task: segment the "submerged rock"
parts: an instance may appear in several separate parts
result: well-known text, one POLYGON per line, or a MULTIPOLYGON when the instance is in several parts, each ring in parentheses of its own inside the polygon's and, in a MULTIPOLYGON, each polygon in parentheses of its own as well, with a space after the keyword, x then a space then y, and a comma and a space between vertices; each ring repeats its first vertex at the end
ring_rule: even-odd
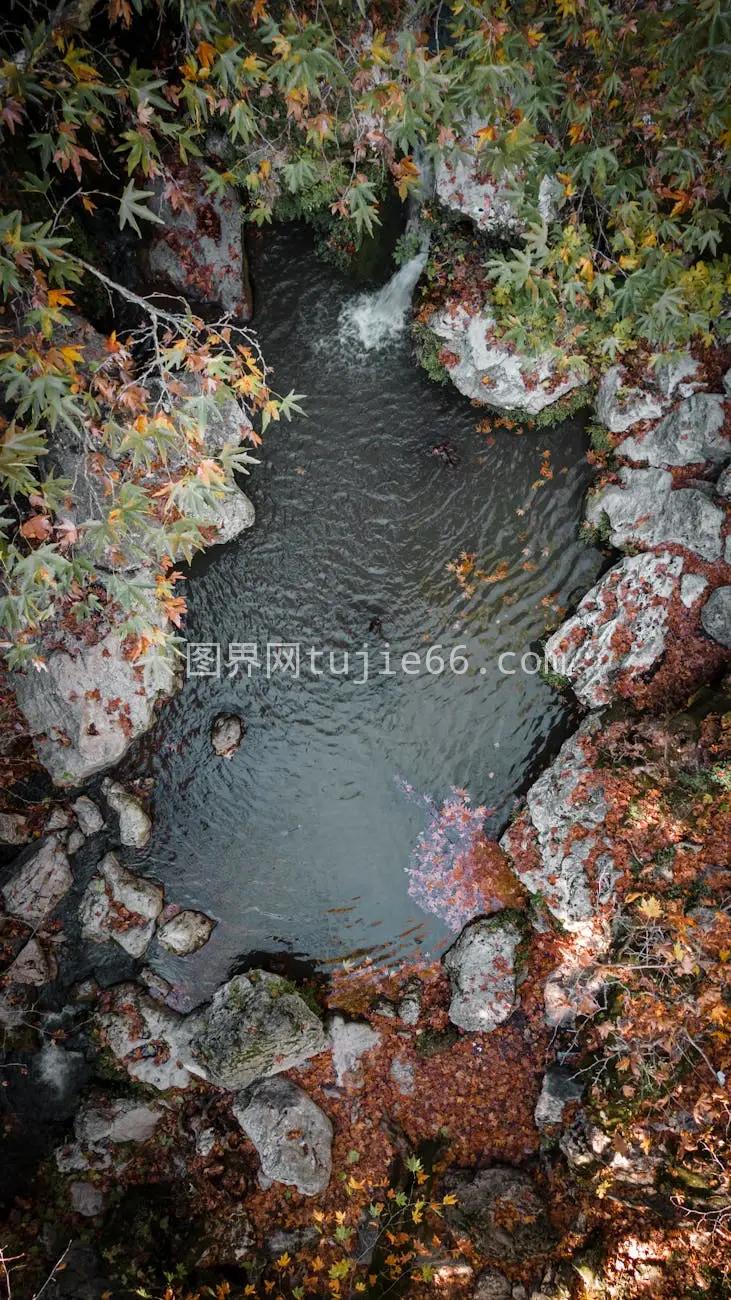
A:
POLYGON ((531 893, 540 894, 553 916, 568 930, 581 932, 591 928, 595 913, 594 901, 586 870, 587 859, 593 855, 600 900, 610 897, 614 879, 614 861, 611 842, 601 834, 607 806, 600 774, 596 772, 583 746, 592 740, 600 726, 599 714, 586 719, 575 734, 564 743, 555 761, 532 786, 527 795, 527 813, 507 828, 499 844, 511 856, 518 878, 531 893))
POLYGON ((197 951, 207 943, 216 923, 210 918, 201 912, 185 909, 158 927, 158 937, 163 946, 177 955, 188 955, 197 951))
POLYGON ((555 1243, 555 1234, 548 1217, 547 1208, 532 1178, 526 1172, 504 1165, 496 1165, 477 1171, 457 1170, 447 1175, 444 1181, 445 1192, 457 1196, 457 1204, 446 1209, 445 1216, 452 1227, 468 1235, 481 1255, 497 1260, 520 1261, 549 1251, 555 1243))
POLYGON ((118 1063, 124 1067, 132 1078, 161 1090, 187 1087, 191 1077, 185 1063, 189 1058, 191 1027, 189 1019, 179 1015, 151 998, 134 983, 128 982, 116 986, 105 995, 103 1007, 97 1015, 97 1024, 106 1045, 118 1063))
POLYGON ((283 978, 262 970, 254 970, 236 976, 217 991, 211 1003, 199 1016, 192 1044, 192 1055, 206 1078, 223 1088, 242 1089, 258 1079, 296 1067, 328 1048, 328 1040, 320 1020, 283 978))
POLYGON ((12 874, 0 891, 8 913, 38 927, 51 915, 73 884, 68 857, 57 836, 51 835, 42 845, 40 849, 12 874))
POLYGON ((230 759, 239 747, 244 733, 244 725, 242 719, 234 715, 219 714, 215 719, 211 731, 211 741, 213 749, 218 756, 230 759))
POLYGON ((618 547, 637 546, 647 549, 676 545, 713 563, 721 557, 722 542, 721 535, 726 514, 698 488, 681 488, 674 490, 672 476, 669 471, 658 469, 632 469, 625 467, 619 471, 618 484, 609 484, 587 499, 586 520, 593 527, 600 527, 605 516, 609 522, 611 544, 618 547))
POLYGON ((715 394, 697 393, 688 398, 666 416, 646 434, 625 439, 616 449, 616 454, 633 461, 656 467, 677 467, 710 461, 715 464, 722 463, 731 455, 731 442, 723 433, 724 418, 723 397, 715 394))
POLYGON ((83 647, 73 656, 61 649, 47 656, 46 672, 16 672, 13 677, 13 685, 19 706, 25 715, 39 757, 57 786, 80 785, 90 776, 118 762, 133 742, 152 725, 155 701, 174 690, 174 677, 170 665, 158 659, 143 665, 133 663, 124 655, 119 633, 112 632, 92 647, 83 647))
POLYGON ((494 336, 495 320, 487 308, 477 313, 469 313, 459 302, 448 305, 430 320, 430 327, 455 359, 445 363, 450 378, 461 393, 473 400, 509 411, 517 411, 535 415, 586 382, 576 370, 559 371, 554 357, 548 352, 535 355, 520 354, 494 336))
POLYGON ((109 780, 104 780, 102 788, 109 807, 118 815, 120 840, 123 845, 139 849, 145 846, 149 840, 153 822, 144 810, 140 801, 120 784, 109 780))
POLYGON ((494 1029, 511 1015, 516 1005, 515 953, 521 939, 520 931, 513 921, 498 915, 487 919, 479 919, 468 924, 442 959, 450 979, 451 993, 449 1016, 452 1023, 465 1030, 487 1032, 494 1029))
POLYGON ((131 872, 120 864, 113 853, 108 853, 99 864, 99 874, 90 881, 82 900, 80 911, 83 938, 102 943, 113 940, 131 956, 137 958, 143 955, 154 933, 156 920, 164 906, 164 893, 162 887, 131 872))
POLYGON ((640 421, 659 419, 667 405, 658 393, 640 388, 627 386, 623 382, 623 368, 617 365, 610 368, 603 376, 600 384, 595 407, 597 419, 614 434, 622 433, 640 421))
POLYGON ((701 622, 704 630, 715 641, 726 648, 731 649, 731 586, 723 586, 715 589, 703 607, 701 614, 701 622))
POLYGON ((653 667, 664 655, 669 603, 678 586, 683 567, 682 558, 663 552, 626 557, 613 567, 582 599, 574 616, 561 625, 546 643, 546 660, 569 679, 579 700, 590 708, 598 708, 617 697, 617 687, 626 672, 639 674, 653 667))
POLYGON ((330 1180, 332 1165, 331 1153, 333 1130, 330 1120, 302 1089, 285 1079, 268 1079, 260 1082, 237 1097, 233 1108, 235 1117, 256 1148, 261 1162, 262 1173, 266 1178, 289 1185, 294 1185, 300 1193, 313 1197, 325 1190, 330 1180))

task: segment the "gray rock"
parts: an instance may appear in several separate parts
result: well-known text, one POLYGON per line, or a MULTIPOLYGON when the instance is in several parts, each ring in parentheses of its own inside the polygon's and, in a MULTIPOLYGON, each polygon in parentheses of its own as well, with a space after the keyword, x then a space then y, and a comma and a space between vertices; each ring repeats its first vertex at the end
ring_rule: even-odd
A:
POLYGON ((208 510, 199 512, 198 520, 202 526, 215 527, 217 531, 215 544, 222 545, 233 541, 243 532, 253 527, 256 518, 254 505, 243 491, 236 486, 230 486, 225 493, 221 493, 208 510))
POLYGON ((708 599, 701 612, 701 622, 704 629, 709 636, 718 643, 726 648, 731 649, 731 585, 716 588, 708 599))
POLYGON ((544 1076, 541 1091, 536 1106, 534 1115, 536 1127, 542 1132, 561 1123, 565 1108, 569 1103, 579 1100, 583 1092, 583 1086, 568 1070, 561 1067, 551 1067, 544 1076))
POLYGON ((285 1079, 265 1079, 238 1096, 233 1107, 234 1115, 243 1130, 256 1147, 264 1176, 271 1180, 295 1186, 300 1193, 311 1196, 321 1193, 328 1186, 332 1167, 331 1153, 333 1130, 330 1120, 302 1089, 285 1079))
POLYGON ((681 385, 686 388, 686 381, 694 379, 700 364, 688 354, 684 354, 675 360, 665 359, 658 363, 655 370, 658 386, 663 396, 669 398, 673 397, 678 389, 682 392, 681 385))
POLYGON ((12 984, 20 984, 34 986, 41 986, 54 980, 58 971, 58 963, 52 950, 42 945, 38 939, 33 936, 22 949, 5 974, 7 981, 12 984))
POLYGON ((151 998, 134 983, 129 982, 116 986, 106 994, 103 1008, 97 1013, 96 1022, 104 1042, 118 1063, 124 1067, 132 1078, 163 1091, 172 1088, 186 1088, 190 1081, 190 1075, 185 1062, 189 1060, 190 1039, 192 1028, 191 1019, 179 1015, 151 998))
POLYGON ((329 1029, 337 1087, 362 1087, 363 1077, 360 1062, 364 1054, 377 1046, 382 1037, 367 1024, 345 1020, 341 1015, 335 1015, 330 1022, 329 1029))
POLYGON ((731 465, 723 471, 718 480, 716 486, 717 494, 725 500, 731 500, 731 465))
POLYGON ((104 1207, 105 1199, 102 1189, 89 1182, 73 1182, 70 1187, 71 1207, 75 1212, 88 1217, 94 1217, 101 1213, 104 1207))
POLYGON ((496 324, 488 310, 471 314, 458 302, 448 305, 430 320, 430 325, 435 334, 458 359, 456 363, 447 366, 449 377, 461 393, 473 400, 509 411, 519 410, 533 416, 583 384, 584 380, 577 370, 566 369, 564 379, 559 379, 555 358, 548 352, 535 355, 524 355, 511 350, 508 346, 488 337, 496 324))
POLYGON ((123 845, 140 849, 148 843, 152 827, 152 821, 144 810, 140 801, 117 782, 105 780, 101 786, 109 807, 118 815, 120 840, 123 845))
POLYGON ((500 178, 484 178, 478 152, 479 143, 474 134, 482 124, 476 117, 469 125, 455 147, 449 153, 443 152, 435 169, 435 190, 437 199, 447 208, 468 218, 482 232, 505 237, 518 231, 520 225, 516 212, 515 202, 510 195, 510 182, 515 180, 514 175, 507 174, 500 178))
POLYGON ((468 924, 442 960, 449 977, 451 989, 449 1016, 451 1022, 464 1030, 490 1032, 511 1015, 516 1005, 515 953, 521 938, 520 931, 512 921, 499 915, 486 919, 478 919, 468 924))
POLYGON ((658 395, 638 388, 629 388, 623 385, 623 372, 621 366, 617 365, 610 368, 602 378, 596 402, 596 418, 613 433, 618 434, 624 432, 639 421, 659 419, 666 405, 658 395))
POLYGON ((193 1066, 212 1082, 223 1088, 241 1089, 261 1078, 293 1068, 328 1048, 328 1040, 319 1019, 281 977, 262 970, 254 970, 235 977, 217 991, 211 1004, 200 1014, 192 1045, 193 1066))
POLYGON ((112 1099, 97 1091, 85 1099, 74 1120, 74 1142, 58 1149, 54 1155, 59 1172, 77 1172, 90 1169, 97 1170, 108 1169, 114 1162, 119 1168, 119 1155, 111 1150, 120 1144, 145 1142, 152 1136, 165 1112, 159 1104, 143 1102, 133 1098, 112 1099))
POLYGON ((72 803, 72 808, 76 816, 79 828, 87 838, 99 832, 104 826, 104 818, 98 807, 89 797, 82 795, 72 803))
POLYGON ((691 608, 704 592, 708 586, 707 580, 700 575, 696 574, 686 574, 681 578, 680 591, 680 597, 683 604, 686 608, 691 608))
POLYGON ((611 1136, 592 1123, 582 1109, 577 1115, 569 1128, 561 1134, 559 1145, 572 1171, 582 1171, 603 1162, 604 1153, 611 1147, 612 1141, 611 1136))
POLYGON ((573 1026, 578 1018, 584 1016, 593 1016, 600 1008, 600 997, 607 978, 592 965, 567 964, 554 970, 547 979, 544 988, 545 1022, 550 1028, 567 1028, 573 1026))
POLYGON ((207 943, 216 923, 203 913, 185 909, 158 927, 158 939, 168 950, 178 955, 188 955, 197 951, 207 943))
POLYGON ((508 1262, 525 1260, 549 1251, 555 1243, 555 1235, 548 1218, 546 1206, 532 1178, 520 1170, 504 1165, 495 1165, 478 1171, 457 1170, 447 1175, 444 1181, 444 1191, 457 1197, 457 1205, 446 1207, 445 1216, 450 1226, 469 1236, 480 1254, 496 1260, 508 1262))
POLYGON ((26 830, 26 819, 24 815, 13 813, 0 813, 0 843, 16 846, 28 843, 31 837, 26 830))
POLYGON ((88 777, 118 762, 133 742, 151 726, 155 702, 160 696, 171 694, 175 686, 171 666, 158 659, 143 665, 133 663, 123 655, 119 634, 110 633, 94 646, 81 648, 74 657, 61 650, 48 655, 46 672, 16 672, 13 683, 19 706, 25 715, 38 755, 57 786, 81 785, 88 777))
POLYGON ((72 1003, 79 1004, 94 1002, 98 1000, 101 990, 99 985, 95 978, 88 976, 85 980, 78 981, 71 986, 69 990, 69 995, 72 1003))
POLYGON ((599 527, 605 515, 611 526, 610 540, 616 547, 636 546, 647 550, 675 544, 713 563, 721 557, 721 532, 725 518, 724 513, 696 488, 673 489, 672 475, 667 471, 656 469, 641 470, 624 467, 619 472, 619 484, 609 484, 587 499, 586 518, 591 527, 599 527))
POLYGON ((731 369, 728 369, 724 375, 723 381, 724 391, 727 397, 731 397, 731 369))
POLYGON ((473 1300, 511 1300, 514 1294, 512 1284, 502 1273, 495 1269, 488 1269, 479 1274, 473 1300))
POLYGON ((235 1207, 222 1218, 216 1218, 207 1229, 205 1250, 196 1263, 199 1268, 209 1268, 242 1267, 252 1256, 252 1249, 255 1245, 256 1238, 250 1219, 243 1207, 235 1207))
POLYGON ((71 822, 71 815, 68 808, 56 807, 52 811, 45 824, 44 829, 45 833, 48 834, 68 829, 71 822))
POLYGON ((569 679, 579 700, 589 708, 597 708, 615 699, 621 675, 627 672, 637 675, 647 671, 660 661, 665 651, 668 607, 678 585, 683 566, 682 558, 666 553, 648 552, 622 559, 584 596, 575 614, 558 628, 546 643, 546 661, 569 679))
POLYGON ((220 714, 215 719, 211 731, 211 742, 216 755, 230 759, 239 747, 244 733, 244 725, 241 719, 235 715, 220 714))
POLYGON ((686 399, 643 436, 625 439, 616 449, 616 454, 636 462, 658 467, 676 467, 710 461, 715 464, 722 463, 731 455, 731 442, 723 434, 724 413, 722 396, 699 392, 686 399))
POLYGON ((247 320, 251 317, 250 293, 243 240, 241 204, 235 187, 229 186, 220 194, 206 195, 204 180, 197 166, 192 164, 177 173, 175 179, 187 196, 187 207, 175 209, 164 197, 164 182, 157 183, 153 208, 163 219, 163 224, 155 228, 147 256, 150 274, 162 287, 171 288, 188 300, 218 305, 224 313, 247 320))
POLYGON ((75 855, 86 843, 86 838, 82 831, 77 828, 69 833, 66 844, 67 853, 71 856, 75 855))
POLYGON ((156 920, 164 906, 164 893, 162 887, 131 872, 120 864, 114 854, 108 852, 99 865, 99 874, 91 879, 82 899, 80 910, 83 937, 94 942, 102 943, 113 940, 131 956, 137 958, 143 955, 154 933, 156 920))
POLYGON ((395 1057, 391 1064, 390 1075, 396 1089, 401 1095, 413 1095, 415 1084, 415 1073, 413 1064, 409 1061, 402 1057, 395 1057))
POLYGON ((403 1023, 413 1027, 418 1023, 421 1011, 422 986, 418 978, 407 985, 398 1004, 398 1014, 403 1023))
POLYGON ((597 861, 597 870, 606 874, 609 881, 613 880, 613 861, 610 842, 601 835, 607 806, 600 774, 596 773, 584 750, 584 744, 592 740, 600 725, 600 715, 593 715, 584 721, 578 731, 564 743, 555 761, 529 790, 527 797, 527 827, 519 820, 509 826, 499 844, 512 856, 515 872, 529 891, 540 895, 555 918, 568 930, 581 932, 591 928, 595 912, 594 901, 585 866, 590 853, 599 847, 603 850, 597 861), (536 866, 526 864, 525 851, 532 844, 537 859, 536 866))
POLYGON ((56 836, 51 836, 12 875, 0 891, 8 913, 38 927, 51 915, 73 884, 73 879, 67 855, 56 836))

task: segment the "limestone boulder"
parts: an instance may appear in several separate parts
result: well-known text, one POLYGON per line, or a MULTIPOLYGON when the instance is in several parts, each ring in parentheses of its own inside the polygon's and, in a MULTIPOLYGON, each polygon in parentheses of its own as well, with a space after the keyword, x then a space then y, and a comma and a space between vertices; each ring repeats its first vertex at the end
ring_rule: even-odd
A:
POLYGON ((159 659, 144 664, 134 663, 124 654, 119 633, 111 632, 94 646, 82 647, 73 655, 61 649, 48 656, 45 673, 17 671, 13 683, 19 706, 25 715, 39 757, 57 786, 79 786, 91 776, 119 762, 133 742, 152 725, 156 701, 175 690, 175 679, 170 665, 159 659))
POLYGON ((600 903, 609 901, 616 876, 611 839, 603 832, 607 806, 600 770, 595 768, 587 751, 599 731, 601 715, 592 715, 584 721, 576 733, 565 742, 555 760, 528 791, 526 813, 508 827, 499 844, 511 857, 517 875, 528 891, 539 896, 556 919, 568 931, 589 934, 594 928, 600 903), (596 892, 590 884, 586 863, 592 857, 593 873, 597 878, 596 892))
POLYGON ((542 1132, 560 1126, 566 1106, 579 1100, 583 1093, 583 1084, 567 1069, 557 1066, 548 1070, 544 1076, 534 1115, 536 1127, 542 1132))
POLYGON ((161 944, 170 951, 179 956, 189 955, 197 951, 207 943, 216 924, 212 919, 201 912, 190 910, 183 910, 159 926, 158 931, 158 938, 161 944))
POLYGON ((7 912, 36 928, 43 924, 51 915, 73 885, 73 879, 67 855, 58 836, 50 835, 39 848, 35 848, 19 867, 15 868, 0 890, 7 912))
POLYGON ((329 1119, 304 1091, 289 1081, 282 1079, 265 1079, 238 1096, 233 1107, 235 1117, 243 1130, 255 1146, 261 1162, 261 1171, 265 1178, 293 1186, 303 1195, 315 1196, 327 1188, 331 1176, 333 1127, 329 1119))
POLYGON ((616 454, 634 462, 655 467, 680 467, 692 464, 723 464, 731 455, 731 441, 724 431, 724 398, 718 394, 696 393, 682 402, 646 433, 629 437, 617 446, 616 454))
POLYGON ((678 589, 683 569, 683 559, 666 552, 648 552, 623 558, 584 596, 575 614, 558 628, 545 645, 547 662, 569 679, 579 700, 589 708, 598 708, 617 698, 617 687, 625 673, 642 674, 660 662, 665 651, 669 603, 678 589))
POLYGON ((704 631, 715 641, 726 648, 731 650, 731 586, 723 586, 717 588, 712 592, 701 611, 701 621, 704 631))
POLYGON ((83 937, 97 943, 103 943, 113 940, 132 957, 139 958, 144 954, 154 932, 156 920, 164 906, 164 893, 162 887, 133 873, 121 865, 113 853, 108 853, 99 864, 98 873, 91 879, 82 899, 80 914, 83 937))
POLYGON ((509 1263, 527 1260, 550 1251, 555 1242, 555 1233, 550 1223, 546 1205, 533 1179, 525 1172, 507 1165, 495 1165, 479 1170, 456 1170, 447 1175, 444 1181, 444 1192, 456 1196, 456 1205, 447 1207, 445 1214, 448 1223, 459 1232, 467 1234, 480 1254, 497 1261, 509 1263))
POLYGON ((450 981, 451 995, 449 1018, 457 1027, 474 1032, 489 1032, 508 1018, 516 1007, 515 953, 521 939, 521 932, 513 921, 498 915, 485 919, 478 919, 468 924, 442 959, 450 981))
POLYGON ((116 986, 105 995, 96 1018, 96 1024, 103 1042, 114 1058, 132 1078, 162 1091, 172 1088, 186 1088, 190 1082, 191 1076, 185 1063, 189 1058, 191 1028, 190 1021, 149 997, 136 983, 128 982, 116 986))
POLYGON ((252 317, 251 295, 243 236, 242 207, 235 188, 231 186, 216 194, 208 195, 200 169, 193 163, 186 167, 177 168, 170 180, 157 184, 152 206, 162 223, 153 230, 147 254, 148 272, 162 289, 169 289, 190 301, 207 305, 216 304, 223 313, 245 321, 252 317))
POLYGON ((382 1036, 366 1024, 347 1020, 339 1015, 335 1015, 330 1022, 329 1029, 336 1080, 338 1087, 363 1087, 363 1076, 361 1062, 363 1055, 379 1045, 382 1036))
POLYGON ((108 804, 112 811, 117 814, 119 821, 119 837, 123 845, 139 849, 145 846, 149 840, 153 823, 143 808, 139 799, 128 791, 119 782, 104 780, 102 789, 108 804))
POLYGON ((535 355, 521 354, 497 338, 494 331, 495 321, 488 308, 470 313, 457 300, 444 306, 429 322, 433 332, 442 343, 446 368, 450 378, 460 392, 471 399, 507 411, 518 411, 535 415, 582 385, 584 381, 577 368, 559 369, 555 356, 547 352, 535 355))
POLYGON ((654 549, 675 545, 713 563, 720 559, 722 551, 722 531, 726 514, 699 489, 690 487, 674 489, 671 473, 661 469, 635 469, 624 467, 619 471, 618 482, 608 484, 587 499, 586 520, 591 527, 600 528, 605 518, 609 524, 611 544, 619 548, 630 546, 645 549, 654 549))
POLYGON ((199 1014, 192 1042, 192 1060, 203 1075, 218 1086, 235 1090, 245 1088, 256 1080, 294 1068, 328 1048, 328 1041, 322 1023, 285 979, 263 970, 253 970, 230 980, 217 991, 211 1003, 199 1014))
POLYGON ((622 433, 641 421, 659 419, 668 405, 654 384, 647 388, 633 386, 626 380, 622 367, 618 365, 611 368, 602 376, 596 402, 596 417, 612 434, 622 433))

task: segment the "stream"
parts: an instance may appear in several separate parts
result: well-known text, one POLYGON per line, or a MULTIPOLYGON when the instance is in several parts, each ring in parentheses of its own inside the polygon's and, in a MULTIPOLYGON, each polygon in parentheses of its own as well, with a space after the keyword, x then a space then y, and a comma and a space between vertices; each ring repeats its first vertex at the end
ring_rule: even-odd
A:
POLYGON ((451 934, 439 916, 423 913, 410 895, 407 867, 427 816, 423 802, 405 797, 402 782, 441 803, 456 786, 490 809, 487 834, 497 835, 536 764, 559 746, 569 720, 568 705, 534 672, 519 669, 549 622, 592 586, 602 558, 578 538, 582 499, 591 476, 582 421, 573 420, 549 431, 475 427, 484 415, 451 387, 433 384, 413 360, 403 312, 416 277, 403 273, 397 291, 369 297, 316 257, 307 231, 287 226, 255 240, 251 263, 258 307, 255 323, 276 391, 305 393, 306 417, 268 429, 259 465, 244 485, 257 509, 257 526, 236 542, 197 559, 184 589, 189 608, 186 639, 221 646, 221 677, 189 677, 125 767, 128 775, 154 777, 154 832, 147 850, 126 860, 165 884, 166 900, 204 910, 219 922, 207 947, 183 960, 153 949, 151 965, 200 1002, 248 955, 280 953, 327 967, 345 961, 387 962, 439 950, 451 934), (229 762, 212 753, 211 722, 221 712, 241 714, 248 728, 242 746, 229 762), (300 643, 300 674, 266 671, 267 643, 300 643), (468 551, 486 576, 468 599, 447 566, 468 551), (229 645, 257 645, 261 667, 228 675, 229 645), (439 675, 424 670, 425 653, 438 644, 446 665, 439 675), (445 440, 458 452, 454 468, 432 453, 445 440), (401 656, 419 654, 420 673, 401 671, 401 656), (369 681, 359 682, 368 653, 369 681))

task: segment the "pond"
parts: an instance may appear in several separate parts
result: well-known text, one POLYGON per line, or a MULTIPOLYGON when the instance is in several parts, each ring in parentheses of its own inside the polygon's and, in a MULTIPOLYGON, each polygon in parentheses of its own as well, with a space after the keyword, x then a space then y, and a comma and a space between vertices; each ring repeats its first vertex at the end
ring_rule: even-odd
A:
POLYGON ((278 392, 303 392, 306 417, 270 429, 246 488, 257 507, 257 526, 239 540, 196 561, 187 590, 187 640, 221 646, 221 677, 189 677, 126 771, 154 777, 154 834, 135 867, 165 882, 167 900, 202 909, 220 922, 205 950, 181 961, 159 951, 152 965, 202 1000, 246 953, 278 952, 328 965, 369 955, 375 961, 393 961, 415 949, 434 953, 450 934, 442 919, 421 910, 409 892, 408 865, 428 815, 423 800, 405 797, 403 783, 441 803, 455 786, 490 809, 486 831, 497 835, 535 763, 559 744, 567 723, 567 704, 535 672, 535 658, 519 663, 561 609, 580 597, 596 578, 602 558, 578 537, 582 498, 591 477, 582 422, 573 420, 549 431, 475 427, 487 415, 452 389, 434 384, 415 363, 406 332, 369 351, 342 319, 359 288, 316 258, 308 233, 290 226, 257 239, 252 265, 258 308, 254 322, 278 392), (230 761, 214 756, 210 741, 211 723, 221 711, 242 714, 247 728, 243 745, 230 761), (267 645, 300 644, 300 675, 267 669, 267 645), (261 667, 229 675, 230 646, 256 646, 261 667), (474 554, 473 594, 448 566, 464 553, 474 554), (460 458, 454 467, 432 452, 447 441, 460 458))

